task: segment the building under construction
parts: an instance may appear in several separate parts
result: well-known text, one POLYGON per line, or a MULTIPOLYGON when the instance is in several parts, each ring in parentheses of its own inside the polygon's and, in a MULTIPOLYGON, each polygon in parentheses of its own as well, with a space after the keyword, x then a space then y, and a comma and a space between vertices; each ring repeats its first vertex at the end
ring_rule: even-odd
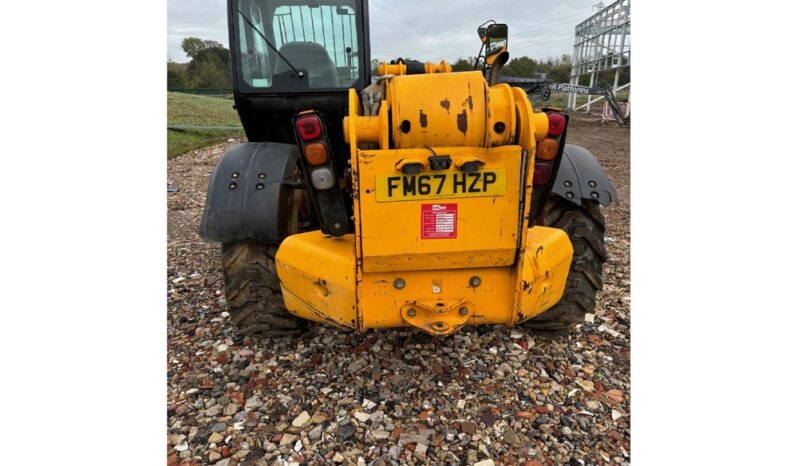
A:
MULTIPOLYGON (((630 89, 631 79, 624 83, 618 83, 623 70, 630 68, 630 0, 618 0, 605 7, 602 3, 597 5, 598 11, 575 27, 575 37, 570 84, 593 87, 599 84, 599 75, 614 72, 614 79, 611 88, 614 96, 621 91, 630 89)), ((581 97, 578 93, 573 92, 568 95, 568 110, 590 112, 591 105, 605 98, 589 95, 581 97)))

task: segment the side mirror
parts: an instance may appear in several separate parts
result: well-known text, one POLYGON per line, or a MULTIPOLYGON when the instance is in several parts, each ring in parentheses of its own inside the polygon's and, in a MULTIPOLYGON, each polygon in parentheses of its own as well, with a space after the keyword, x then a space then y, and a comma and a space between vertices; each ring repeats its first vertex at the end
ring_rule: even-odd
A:
POLYGON ((501 53, 507 50, 508 38, 508 26, 505 24, 491 24, 485 28, 479 28, 479 34, 486 46, 485 58, 487 65, 492 65, 497 56, 501 53), (483 29, 484 29, 484 37, 483 34, 483 29))

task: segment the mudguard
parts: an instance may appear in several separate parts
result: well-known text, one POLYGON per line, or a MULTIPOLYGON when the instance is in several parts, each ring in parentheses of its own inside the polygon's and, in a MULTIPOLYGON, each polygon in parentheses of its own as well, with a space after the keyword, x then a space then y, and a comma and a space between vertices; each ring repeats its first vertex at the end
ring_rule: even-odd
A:
POLYGON ((211 174, 199 235, 204 239, 226 243, 247 240, 253 240, 277 245, 287 234, 288 216, 291 210, 288 204, 292 189, 286 182, 290 182, 297 167, 298 150, 293 144, 262 142, 239 144, 229 148, 211 174))
POLYGON ((587 150, 582 147, 566 143, 553 187, 551 192, 578 205, 582 205, 582 199, 590 199, 598 201, 601 205, 606 206, 618 198, 615 190, 596 158, 587 150))

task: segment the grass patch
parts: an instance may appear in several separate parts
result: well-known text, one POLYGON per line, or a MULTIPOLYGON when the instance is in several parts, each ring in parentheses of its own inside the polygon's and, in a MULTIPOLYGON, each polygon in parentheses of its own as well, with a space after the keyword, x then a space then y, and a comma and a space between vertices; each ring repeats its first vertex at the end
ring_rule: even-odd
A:
POLYGON ((212 131, 199 131, 177 130, 168 129, 167 134, 167 142, 168 158, 171 159, 187 152, 227 141, 229 138, 242 137, 244 131, 222 131, 218 130, 212 131))
MULTIPOLYGON (((232 107, 232 100, 223 98, 171 92, 167 94, 167 120, 169 125, 223 126, 232 126, 241 127, 237 113, 232 107)), ((239 130, 177 130, 169 129, 167 133, 168 158, 172 158, 183 153, 225 141, 232 137, 244 137, 243 129, 239 130)))
POLYGON ((556 92, 552 92, 548 100, 542 102, 536 105, 538 107, 550 107, 565 108, 567 105, 567 94, 563 93, 556 92))
MULTIPOLYGON (((567 108, 568 94, 563 92, 552 92, 549 99, 544 102, 536 102, 535 105, 536 108, 547 106, 552 107, 567 108)), ((616 101, 621 102, 627 101, 629 97, 629 91, 625 89, 616 94, 616 101)), ((601 99, 591 104, 591 110, 594 112, 600 112, 603 107, 605 100, 601 99)), ((581 95, 577 95, 576 106, 582 105, 587 102, 587 96, 581 95)), ((600 95, 591 95, 591 99, 596 99, 600 95)))

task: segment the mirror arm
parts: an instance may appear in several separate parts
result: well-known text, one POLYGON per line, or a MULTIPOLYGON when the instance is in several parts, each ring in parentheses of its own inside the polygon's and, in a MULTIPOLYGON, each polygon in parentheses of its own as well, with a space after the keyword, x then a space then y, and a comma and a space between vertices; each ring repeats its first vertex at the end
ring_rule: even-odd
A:
MULTIPOLYGON (((480 58, 484 58, 483 57, 482 53, 485 48, 485 43, 483 43, 479 51, 474 64, 474 70, 477 70, 479 64, 480 58)), ((484 65, 483 68, 484 70, 484 65)))
POLYGON ((478 26, 478 35, 480 38, 484 37, 480 33, 480 32, 484 26, 485 30, 485 31, 487 35, 487 25, 492 24, 496 24, 496 20, 490 19, 478 26))

